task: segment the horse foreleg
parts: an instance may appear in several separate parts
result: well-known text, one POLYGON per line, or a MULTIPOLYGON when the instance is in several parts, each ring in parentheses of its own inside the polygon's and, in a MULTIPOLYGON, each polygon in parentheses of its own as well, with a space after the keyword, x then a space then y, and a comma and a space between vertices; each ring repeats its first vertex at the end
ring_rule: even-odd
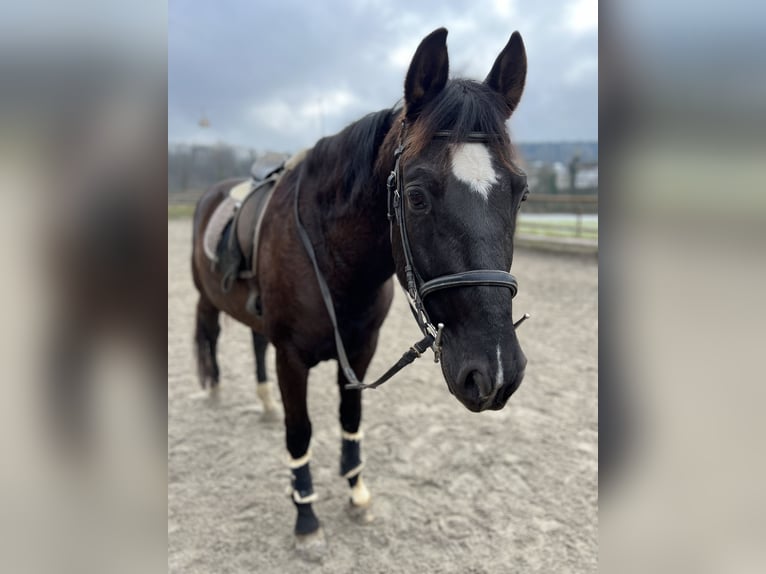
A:
MULTIPOLYGON (((362 522, 368 522, 372 520, 372 515, 368 511, 371 504, 371 495, 361 476, 364 465, 361 455, 361 443, 363 436, 361 425, 362 404, 360 390, 348 390, 344 388, 348 381, 339 368, 338 373, 338 382, 340 389, 341 454, 340 461, 340 475, 347 480, 351 490, 350 495, 350 503, 353 517, 362 522)), ((377 341, 377 332, 361 352, 357 353, 350 359, 351 365, 358 379, 362 381, 373 355, 377 341)))
POLYGON ((256 367, 256 377, 257 381, 256 392, 264 408, 264 418, 272 419, 276 418, 278 410, 273 397, 273 384, 269 382, 267 376, 265 356, 269 341, 264 335, 253 330, 251 330, 256 367))
POLYGON ((317 497, 314 491, 310 467, 310 444, 312 429, 307 408, 307 387, 308 369, 295 353, 280 347, 277 351, 277 375, 285 413, 286 443, 290 458, 289 465, 292 476, 291 487, 291 498, 297 510, 297 516, 294 531, 296 538, 296 547, 306 558, 313 558, 323 553, 325 546, 318 519, 314 513, 312 506, 317 497))

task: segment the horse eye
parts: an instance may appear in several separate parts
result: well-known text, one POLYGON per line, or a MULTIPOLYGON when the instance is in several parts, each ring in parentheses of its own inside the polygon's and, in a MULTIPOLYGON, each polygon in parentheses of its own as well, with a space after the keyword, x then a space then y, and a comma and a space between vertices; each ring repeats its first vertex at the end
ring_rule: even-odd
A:
POLYGON ((422 191, 417 189, 408 190, 407 195, 410 208, 416 211, 425 210, 428 206, 426 199, 422 191))
POLYGON ((516 207, 516 211, 519 212, 522 206, 522 203, 526 201, 529 194, 529 189, 526 185, 526 183, 522 193, 522 196, 519 202, 516 207))

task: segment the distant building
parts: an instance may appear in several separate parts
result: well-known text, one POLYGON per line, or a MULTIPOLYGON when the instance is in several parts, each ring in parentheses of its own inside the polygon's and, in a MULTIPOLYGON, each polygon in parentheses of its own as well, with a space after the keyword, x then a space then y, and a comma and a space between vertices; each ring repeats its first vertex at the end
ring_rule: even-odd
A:
MULTIPOLYGON (((563 162, 556 162, 550 163, 538 160, 527 163, 525 168, 527 172, 528 184, 531 190, 540 193, 567 193, 570 189, 570 179, 569 166, 563 162)), ((598 188, 598 162, 581 162, 578 166, 575 182, 575 191, 590 191, 598 188)))
POLYGON ((579 167, 575 182, 575 188, 579 189, 598 188, 598 163, 582 163, 579 167))
POLYGON ((537 162, 543 162, 549 164, 560 162, 567 164, 575 155, 579 156, 581 161, 585 163, 598 163, 598 142, 586 142, 558 142, 536 143, 519 143, 514 145, 520 154, 528 163, 537 162))

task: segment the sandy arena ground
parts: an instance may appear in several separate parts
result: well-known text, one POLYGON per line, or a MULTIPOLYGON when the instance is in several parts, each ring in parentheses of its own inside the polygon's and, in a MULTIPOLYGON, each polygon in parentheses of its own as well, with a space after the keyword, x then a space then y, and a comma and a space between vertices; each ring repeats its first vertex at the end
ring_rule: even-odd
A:
MULTIPOLYGON (((597 264, 594 257, 568 256, 517 250, 513 271, 521 283, 513 313, 530 312, 533 316, 520 331, 520 341, 529 361, 525 381, 501 412, 469 413, 448 391, 440 371, 428 355, 376 391, 365 391, 363 412, 365 479, 373 495, 374 523, 359 527, 346 513, 348 488, 338 474, 340 444, 335 362, 321 364, 310 373, 309 399, 314 431, 312 471, 319 500, 314 506, 327 538, 328 552, 321 564, 309 564, 296 557, 293 546, 294 509, 286 493, 289 481, 282 422, 264 423, 255 393, 254 362, 248 329, 226 316, 218 349, 223 382, 216 401, 200 391, 195 374, 192 340, 196 293, 189 274, 191 220, 169 220, 168 237, 168 572, 190 574, 323 572, 328 573, 581 573, 597 571, 597 264)), ((420 336, 399 289, 368 375, 378 376, 420 336)), ((269 376, 274 376, 274 351, 268 350, 269 376)))

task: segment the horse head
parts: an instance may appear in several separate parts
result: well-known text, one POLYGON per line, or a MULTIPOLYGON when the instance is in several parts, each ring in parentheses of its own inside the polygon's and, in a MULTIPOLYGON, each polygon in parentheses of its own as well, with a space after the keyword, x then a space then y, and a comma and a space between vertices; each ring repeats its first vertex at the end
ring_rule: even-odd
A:
POLYGON ((440 337, 442 370, 449 389, 469 410, 501 409, 523 380, 526 363, 512 320, 512 298, 516 290, 514 278, 508 274, 513 260, 513 241, 517 212, 528 191, 524 173, 515 165, 512 147, 505 124, 519 103, 525 83, 526 55, 521 36, 515 31, 483 82, 448 78, 449 67, 445 28, 430 33, 420 44, 406 74, 401 130, 393 129, 390 138, 398 138, 397 163, 394 175, 399 212, 392 226, 392 250, 398 279, 421 307, 429 325, 444 324, 440 337), (422 290, 423 286, 439 278, 447 279, 445 288, 422 290), (448 281, 467 274, 469 279, 448 281))

